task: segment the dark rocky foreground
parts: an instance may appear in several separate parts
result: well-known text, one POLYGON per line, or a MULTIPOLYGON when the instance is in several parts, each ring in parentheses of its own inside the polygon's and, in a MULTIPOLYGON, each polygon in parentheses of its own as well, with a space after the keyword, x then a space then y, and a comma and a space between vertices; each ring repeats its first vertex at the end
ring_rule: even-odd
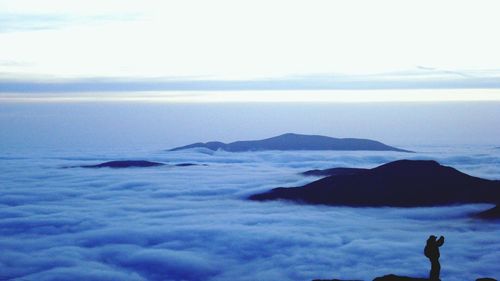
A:
POLYGON ((382 165, 372 169, 365 169, 331 170, 334 174, 300 187, 283 188, 283 187, 273 189, 267 192, 250 196, 250 200, 264 201, 269 200, 289 200, 309 204, 319 204, 362 207, 367 206, 415 207, 475 203, 500 203, 500 181, 495 181, 474 177, 461 172, 451 167, 444 166, 434 161, 420 160, 399 160, 382 165))
POLYGON ((315 279, 312 281, 363 281, 361 280, 350 280, 334 279, 315 279))
MULTIPOLYGON (((389 274, 391 275, 387 275, 373 279, 373 281, 429 281, 429 279, 425 278, 419 278, 400 276, 389 274)), ((330 279, 316 279, 312 281, 362 281, 360 280, 350 280, 330 279)), ((496 279, 490 278, 479 278, 475 280, 478 281, 497 281, 496 279)))
POLYGON ((216 141, 204 143, 196 143, 171 149, 169 151, 174 151, 195 148, 206 148, 212 150, 222 150, 232 152, 258 151, 269 150, 330 150, 353 151, 363 150, 370 151, 387 151, 412 152, 405 150, 390 146, 377 141, 366 139, 344 138, 334 138, 325 136, 313 135, 305 135, 289 133, 261 140, 241 141, 226 143, 216 141))
POLYGON ((390 274, 391 275, 387 275, 380 277, 375 278, 373 281, 429 281, 429 279, 425 278, 417 278, 401 276, 390 274))
POLYGON ((125 160, 121 161, 110 161, 93 165, 87 165, 73 166, 68 168, 73 168, 77 167, 82 168, 141 168, 150 167, 165 166, 163 165, 182 167, 191 166, 195 166, 199 164, 191 163, 183 163, 171 165, 163 163, 158 162, 154 162, 142 160, 125 160))
POLYGON ((334 279, 315 279, 312 281, 363 281, 361 280, 350 280, 334 279))

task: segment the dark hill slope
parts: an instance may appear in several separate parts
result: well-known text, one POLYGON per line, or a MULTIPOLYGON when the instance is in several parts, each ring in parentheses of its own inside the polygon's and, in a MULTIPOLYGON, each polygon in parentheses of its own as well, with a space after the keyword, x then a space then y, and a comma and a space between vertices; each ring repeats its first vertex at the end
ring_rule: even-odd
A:
POLYGON ((310 204, 318 204, 356 206, 382 206, 405 207, 431 206, 470 203, 496 203, 500 201, 500 182, 488 180, 470 176, 453 168, 441 165, 434 161, 412 160, 401 160, 388 163, 372 169, 362 170, 352 174, 344 174, 329 176, 300 187, 284 188, 276 188, 271 191, 251 196, 250 200, 276 200, 281 199, 297 201, 310 204))
POLYGON ((368 170, 369 169, 357 168, 346 168, 341 167, 337 168, 326 169, 320 170, 321 169, 310 170, 302 173, 302 175, 309 176, 329 176, 348 175, 352 175, 360 173, 368 170))
POLYGON ((476 217, 483 219, 490 219, 494 220, 496 219, 500 219, 500 205, 498 205, 494 207, 485 211, 476 214, 476 217))

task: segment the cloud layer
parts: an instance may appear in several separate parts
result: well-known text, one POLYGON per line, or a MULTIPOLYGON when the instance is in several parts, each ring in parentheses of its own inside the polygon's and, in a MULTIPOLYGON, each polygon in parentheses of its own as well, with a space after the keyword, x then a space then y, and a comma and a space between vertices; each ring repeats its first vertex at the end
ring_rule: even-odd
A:
MULTIPOLYGON (((262 79, 220 79, 194 77, 174 78, 169 77, 149 79, 132 77, 124 78, 112 78, 106 77, 70 79, 25 78, 21 76, 7 77, 0 77, 0 93, 22 93, 27 96, 42 93, 60 93, 64 94, 71 93, 115 92, 135 92, 142 91, 146 92, 165 91, 230 91, 245 90, 249 91, 276 90, 342 90, 421 89, 496 89, 500 88, 499 76, 500 70, 480 71, 449 71, 416 69, 418 70, 365 75, 327 74, 317 75, 274 77, 262 79)), ((22 62, 5 60, 3 66, 23 66, 22 62)))
MULTIPOLYGON (((342 152, 279 152, 233 153, 192 150, 177 152, 129 152, 147 160, 175 163, 187 162, 204 163, 209 166, 139 168, 122 170, 108 169, 65 169, 61 167, 95 163, 118 158, 118 154, 54 153, 26 156, 7 155, 0 159, 0 249, 0 279, 19 278, 30 280, 307 280, 315 278, 348 278, 369 280, 374 277, 390 273, 418 276, 426 276, 430 265, 423 254, 423 247, 428 234, 445 235, 447 240, 442 249, 442 279, 453 281, 473 280, 481 276, 499 277, 495 271, 500 259, 500 224, 491 222, 480 222, 468 218, 469 214, 485 209, 488 205, 474 205, 433 208, 399 209, 391 208, 343 208, 320 206, 306 206, 282 202, 257 203, 244 200, 247 195, 279 186, 298 186, 313 179, 298 175, 304 170, 338 166, 371 167, 409 155, 396 153, 342 152)), ((409 156, 414 159, 432 158, 475 175, 500 179, 500 152, 485 153, 469 149, 444 151, 440 148, 409 156)))

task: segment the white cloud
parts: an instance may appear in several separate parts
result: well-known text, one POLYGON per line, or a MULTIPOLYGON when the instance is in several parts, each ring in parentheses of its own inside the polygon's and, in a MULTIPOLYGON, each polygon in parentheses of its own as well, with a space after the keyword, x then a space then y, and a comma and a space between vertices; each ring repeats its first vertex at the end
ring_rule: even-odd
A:
MULTIPOLYGON (((84 279, 115 280, 273 280, 306 280, 317 278, 367 279, 390 273, 425 277, 430 265, 422 252, 428 234, 446 235, 447 241, 441 250, 443 279, 454 281, 469 280, 482 276, 495 277, 500 248, 498 224, 471 220, 467 216, 489 206, 479 205, 407 209, 385 208, 342 208, 323 206, 310 206, 281 202, 260 203, 243 200, 246 195, 279 186, 296 186, 312 180, 297 174, 307 169, 337 166, 371 167, 403 156, 397 153, 343 152, 274 152, 240 153, 215 152, 211 154, 189 151, 152 153, 133 151, 104 154, 97 152, 87 154, 74 151, 68 154, 58 152, 21 158, 6 156, 2 160, 0 223, 0 267, 1 277, 43 280, 84 279), (173 167, 117 170, 113 169, 64 169, 60 167, 104 161, 128 156, 166 162, 205 162, 209 166, 173 167)), ((473 150, 444 151, 439 148, 424 154, 406 155, 411 158, 433 158, 468 172, 499 178, 500 171, 492 172, 488 168, 498 162, 498 153, 483 154, 473 150)))

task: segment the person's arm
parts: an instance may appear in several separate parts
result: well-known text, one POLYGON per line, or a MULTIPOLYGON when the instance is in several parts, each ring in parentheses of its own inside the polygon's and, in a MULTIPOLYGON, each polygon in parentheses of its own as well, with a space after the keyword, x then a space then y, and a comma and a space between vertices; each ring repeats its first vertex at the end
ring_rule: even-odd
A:
POLYGON ((442 246, 444 243, 444 236, 440 236, 440 237, 437 241, 437 243, 436 243, 438 247, 442 246))

